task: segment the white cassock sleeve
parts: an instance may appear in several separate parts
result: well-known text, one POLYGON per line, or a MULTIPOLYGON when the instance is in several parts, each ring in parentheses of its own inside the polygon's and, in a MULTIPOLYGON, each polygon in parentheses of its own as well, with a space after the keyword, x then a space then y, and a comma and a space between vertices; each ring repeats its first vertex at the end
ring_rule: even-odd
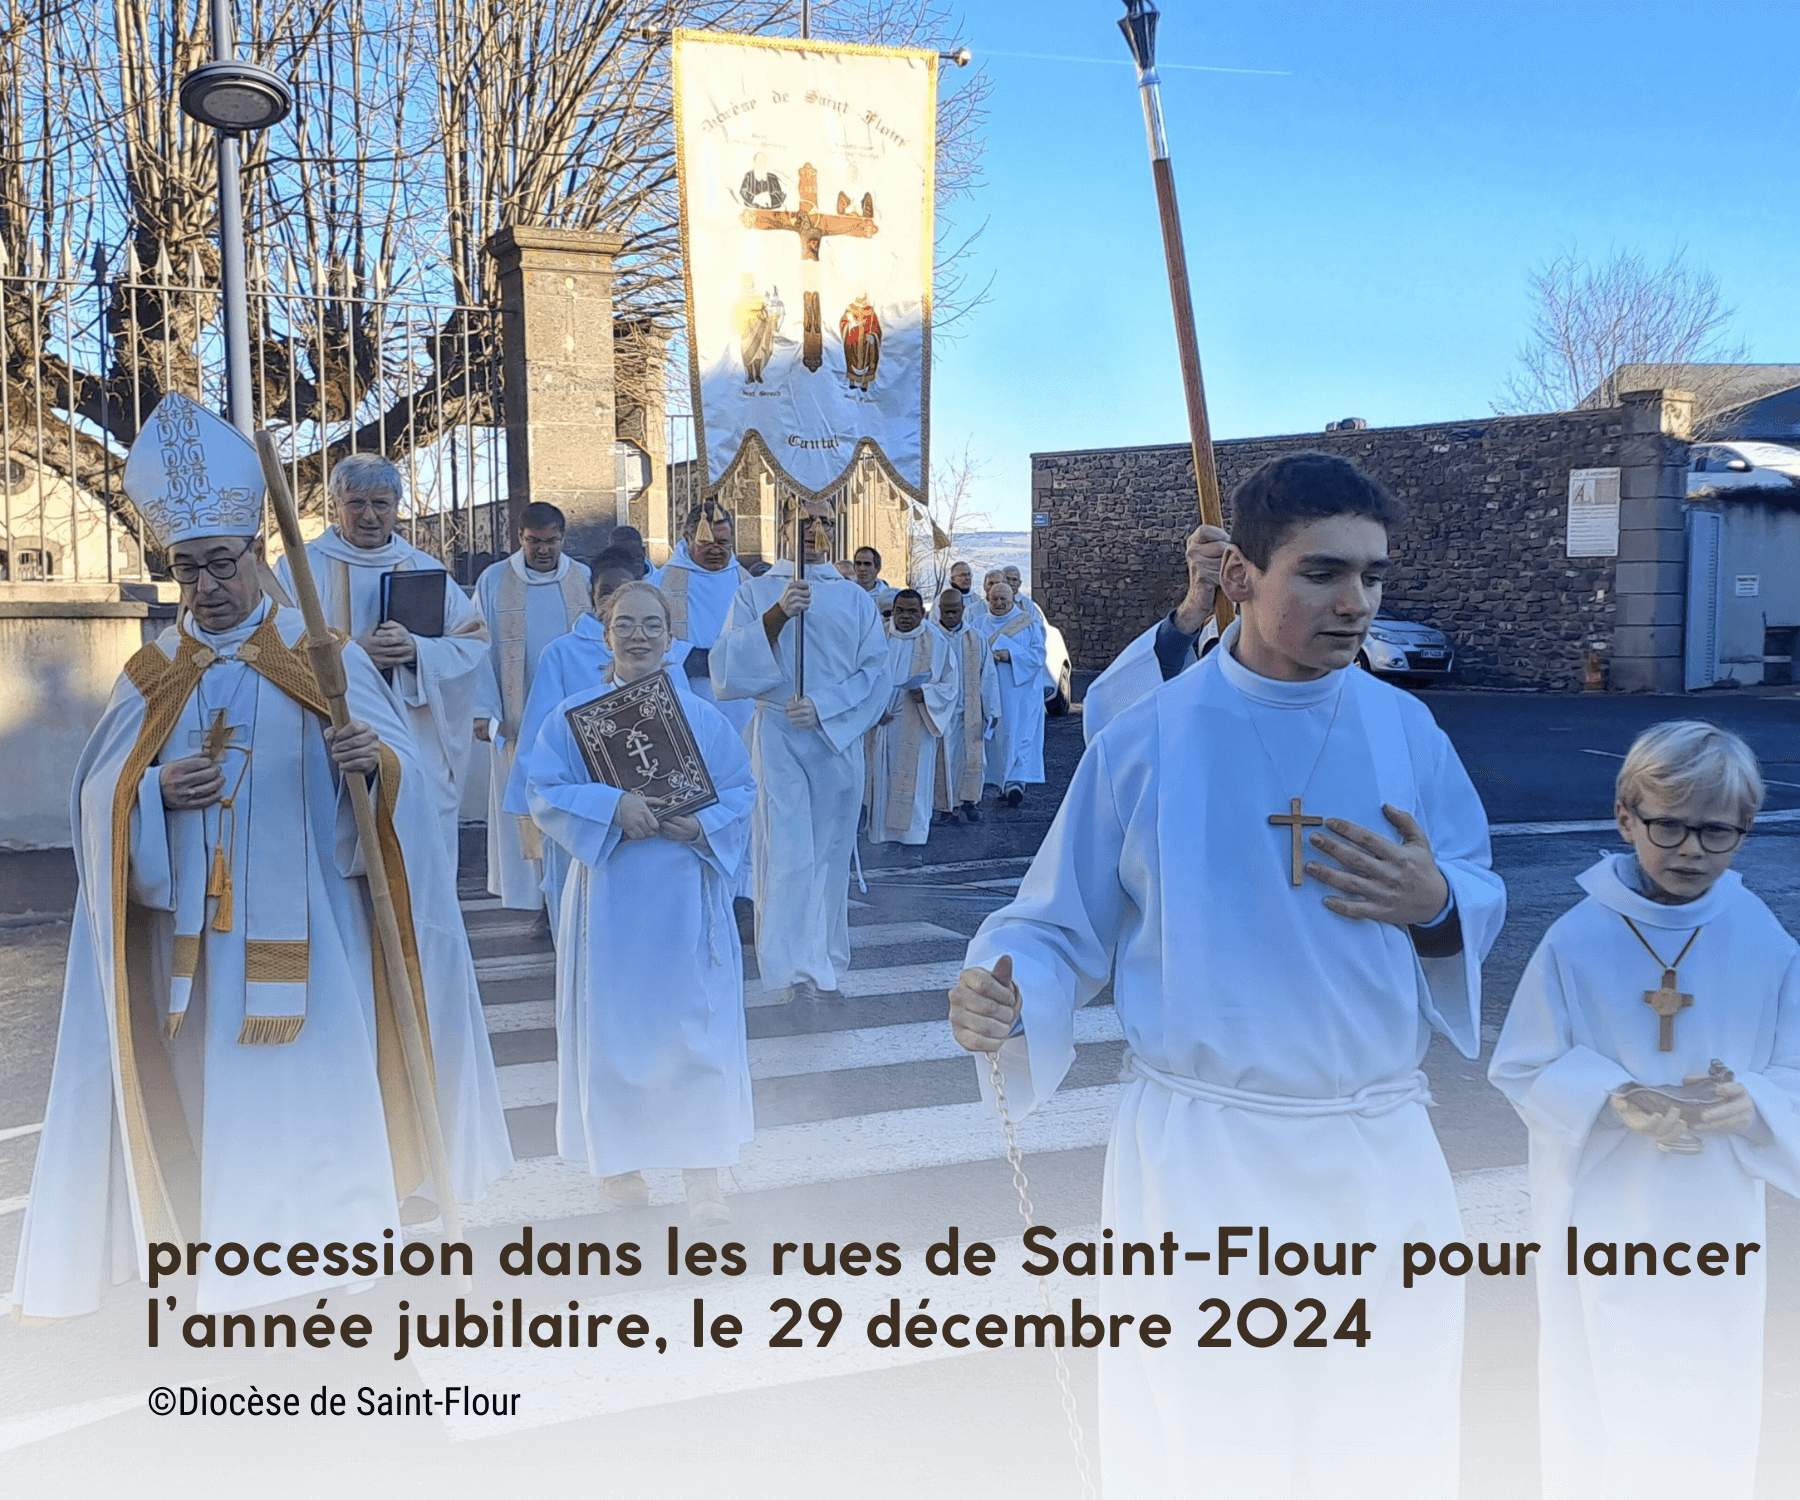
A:
POLYGON ((1082 699, 1082 711, 1084 742, 1089 743, 1124 710, 1162 685, 1162 669, 1154 650, 1155 639, 1163 621, 1159 620, 1125 647, 1087 689, 1082 699))
POLYGON ((955 655, 957 647, 940 632, 934 630, 932 644, 932 680, 923 686, 924 708, 932 733, 941 737, 947 724, 958 708, 961 694, 961 683, 955 655))
POLYGON ((1040 618, 1033 616, 1025 629, 1011 636, 996 633, 992 640, 990 650, 1007 650, 1010 658, 1007 662, 996 661, 997 670, 1006 675, 1013 686, 1021 688, 1037 683, 1043 674, 1047 649, 1046 634, 1040 618))
MULTIPOLYGON (((498 652, 490 648, 476 675, 474 685, 474 714, 477 719, 491 719, 497 724, 503 717, 502 696, 498 652)), ((499 641, 498 624, 495 615, 501 570, 511 566, 510 560, 504 557, 483 571, 476 583, 474 605, 486 628, 491 646, 499 641)))
POLYGON ((1612 1092, 1634 1080, 1621 1064, 1577 1042, 1563 969, 1556 948, 1558 928, 1554 924, 1530 960, 1515 992, 1489 1068, 1489 1080, 1509 1098, 1533 1137, 1535 1166, 1572 1184, 1589 1137, 1612 1092))
MULTIPOLYGON (((1020 1119, 1052 1095, 1074 1060, 1073 1017, 1109 980, 1129 905, 1119 874, 1124 848, 1124 826, 1115 802, 1113 781, 1104 746, 1094 746, 1083 757, 1049 831, 1011 903, 986 919, 969 946, 965 964, 990 969, 1004 953, 1013 956, 1013 978, 1022 998, 1023 1033, 1003 1044, 1001 1062, 1011 1110, 1020 1119)), ((992 1098, 986 1060, 977 1056, 977 1072, 984 1097, 992 1098)))
POLYGON ((1800 1196, 1800 953, 1791 958, 1780 983, 1771 1056, 1764 1070, 1737 1072, 1737 1080, 1745 1085, 1759 1117, 1747 1131, 1726 1139, 1745 1173, 1773 1184, 1791 1196, 1800 1196))
MULTIPOLYGON (((449 743, 455 743, 457 734, 465 741, 472 732, 472 725, 454 725, 443 721, 445 687, 485 668, 489 650, 489 638, 482 612, 446 572, 444 634, 440 637, 414 637, 416 661, 395 671, 393 682, 395 694, 409 707, 431 706, 449 743)), ((474 678, 467 684, 472 698, 480 691, 480 678, 474 678)))
MULTIPOLYGON (((1428 1021, 1472 1061, 1480 1054, 1481 965, 1504 924, 1506 903, 1504 881, 1493 871, 1486 811, 1448 737, 1434 727, 1435 763, 1421 769, 1419 793, 1434 857, 1449 886, 1461 927, 1462 950, 1442 958, 1417 957, 1423 987, 1419 1002, 1428 1021)), ((1396 829, 1388 826, 1377 831, 1397 838, 1396 829)))

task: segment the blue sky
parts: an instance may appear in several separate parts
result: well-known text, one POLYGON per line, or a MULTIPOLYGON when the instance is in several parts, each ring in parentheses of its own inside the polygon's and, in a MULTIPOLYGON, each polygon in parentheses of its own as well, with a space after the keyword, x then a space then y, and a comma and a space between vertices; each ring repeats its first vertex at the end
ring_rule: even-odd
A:
MULTIPOLYGON (((1703 14, 1688 0, 1569 0, 1210 3, 1164 0, 1159 50, 1214 432, 1219 438, 1318 430, 1329 420, 1361 415, 1374 427, 1487 415, 1529 326, 1528 273, 1570 244, 1597 255, 1628 247, 1659 261, 1678 248, 1717 276, 1754 360, 1800 362, 1800 3, 1789 0, 1713 0, 1703 14), (1267 70, 1263 73, 1193 72, 1172 64, 1267 70)), ((1186 440, 1182 398, 1137 91, 1111 0, 964 0, 965 36, 994 79, 984 190, 956 218, 989 224, 977 248, 978 280, 993 275, 992 297, 937 354, 932 443, 939 461, 969 444, 983 467, 975 502, 1001 528, 1027 525, 1031 451, 1186 440), (1048 61, 1015 53, 1119 62, 1048 61)))

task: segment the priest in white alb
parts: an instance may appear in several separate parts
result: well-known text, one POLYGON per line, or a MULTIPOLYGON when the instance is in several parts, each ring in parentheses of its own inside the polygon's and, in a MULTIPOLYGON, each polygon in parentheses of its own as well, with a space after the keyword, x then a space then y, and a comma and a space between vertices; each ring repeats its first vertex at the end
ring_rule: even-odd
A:
POLYGON ((562 554, 567 521, 559 508, 542 501, 526 505, 519 518, 519 549, 485 569, 476 583, 475 600, 493 645, 477 681, 475 737, 489 747, 487 843, 487 887, 510 910, 542 910, 541 845, 530 825, 504 812, 502 803, 520 740, 521 725, 539 658, 550 643, 568 633, 589 608, 588 567, 562 554))
POLYGON ((935 804, 941 821, 949 822, 959 815, 968 823, 979 822, 987 743, 1001 719, 998 673, 985 639, 971 625, 963 592, 951 585, 941 591, 934 605, 933 622, 949 642, 956 674, 956 692, 946 714, 935 776, 935 804))
POLYGON ((1400 1245, 1462 1238, 1456 1194, 1429 1117, 1421 1063, 1434 1030, 1472 1059, 1480 1046, 1480 964, 1504 917, 1504 889, 1490 870, 1486 815, 1450 744, 1419 702, 1350 667, 1379 602, 1399 504, 1342 459, 1303 453, 1266 464, 1239 486, 1222 582, 1242 615, 1201 666, 1132 706, 1092 743, 1015 900, 982 924, 950 1002, 953 1031, 966 1048, 998 1054, 1012 1114, 1059 1109, 1054 1093, 1075 1058, 1074 1014, 1109 982, 1127 1047, 1103 1190, 1102 1216, 1116 1243, 1177 1241, 1174 1276, 1121 1278, 1092 1292, 1109 1312, 1173 1316, 1174 1336, 1158 1350, 1131 1336, 1100 1351, 1102 1463, 1109 1497, 1254 1496, 1259 1500, 1448 1500, 1457 1490, 1463 1282, 1443 1275, 1402 1288, 1400 1245), (1195 1347, 1210 1330, 1229 1346, 1195 1347), (1269 1229, 1265 1269, 1257 1226, 1269 1229))
POLYGON ((830 561, 836 516, 822 500, 805 503, 802 577, 789 557, 741 586, 710 661, 713 684, 719 700, 755 700, 749 743, 758 791, 752 834, 758 964, 764 989, 785 991, 789 1002, 842 999, 838 981, 849 966, 848 879, 864 785, 864 735, 887 709, 890 696, 888 647, 871 594, 843 577, 830 561), (799 617, 805 618, 804 692, 796 692, 795 644, 799 617))
MULTIPOLYGON (((307 547, 328 622, 357 641, 384 676, 410 727, 439 821, 440 835, 453 872, 459 862, 458 817, 472 744, 476 691, 489 649, 488 630, 478 609, 439 561, 394 534, 404 487, 399 468, 380 454, 350 454, 332 466, 329 487, 335 523, 307 547), (443 628, 441 636, 416 635, 383 614, 382 579, 387 572, 438 572, 443 584, 443 628)), ((283 557, 277 570, 283 586, 292 587, 288 561, 283 557)))
POLYGON ((936 770, 943 731, 956 701, 958 676, 950 641, 926 620, 922 596, 909 588, 896 591, 886 629, 893 694, 888 710, 871 734, 872 786, 868 825, 871 842, 921 845, 927 842, 932 817, 936 770))
POLYGON ((649 577, 668 600, 673 641, 686 642, 689 648, 680 666, 694 694, 715 704, 740 733, 747 731, 755 708, 750 700, 717 700, 710 677, 710 654, 723 630, 738 589, 753 576, 735 558, 735 525, 731 516, 717 501, 707 500, 689 508, 681 538, 666 564, 649 577))
POLYGON ((1216 646, 1219 633, 1213 615, 1220 566, 1229 536, 1225 530, 1202 524, 1187 537, 1184 554, 1189 584, 1178 606, 1127 645, 1084 692, 1082 703, 1084 743, 1090 743, 1105 726, 1132 704, 1191 667, 1216 646))
MULTIPOLYGON (((127 462, 123 483, 183 589, 179 621, 133 655, 75 769, 71 807, 78 878, 55 1062, 16 1271, 14 1310, 27 1319, 57 1319, 94 1311, 110 1285, 149 1270, 149 1246, 377 1243, 400 1227, 402 1200, 414 1192, 475 1202, 512 1159, 456 892, 408 728, 362 649, 343 649, 350 723, 335 733, 300 640, 303 618, 278 604, 262 545, 263 483, 255 451, 239 433, 184 396, 169 394, 152 413, 127 462), (384 963, 376 955, 346 777, 369 777, 407 964, 424 981, 424 1022, 453 1182, 429 1184, 384 963)), ((169 1285, 189 1311, 237 1308, 330 1291, 354 1275, 269 1258, 251 1270, 202 1255, 196 1277, 169 1285)))
POLYGON ((987 742, 985 778, 1011 806, 1022 803, 1024 785, 1044 782, 1043 745, 1045 726, 1044 671, 1047 646, 1043 617, 1019 606, 1001 572, 990 571, 984 584, 986 607, 975 612, 972 626, 986 641, 995 665, 1001 700, 1001 721, 987 742))
POLYGON ((559 913, 557 981, 558 1154, 586 1164, 612 1200, 628 1207, 648 1202, 645 1168, 681 1168, 692 1221, 703 1228, 729 1220, 717 1170, 732 1165, 754 1133, 739 938, 731 911, 738 864, 748 858, 749 826, 756 790, 742 738, 714 706, 690 693, 678 668, 666 671, 718 800, 688 815, 658 814, 645 797, 593 778, 567 714, 612 689, 650 680, 665 669, 671 626, 666 600, 652 584, 630 581, 606 601, 606 632, 613 653, 605 681, 561 700, 522 759, 534 819, 572 858, 569 889, 559 913))

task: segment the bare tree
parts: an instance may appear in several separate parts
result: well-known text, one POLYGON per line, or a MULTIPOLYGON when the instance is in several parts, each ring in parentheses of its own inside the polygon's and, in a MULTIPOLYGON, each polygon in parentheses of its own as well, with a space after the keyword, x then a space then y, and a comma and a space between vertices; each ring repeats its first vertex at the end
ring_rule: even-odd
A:
POLYGON ((975 509, 972 503, 976 483, 985 467, 975 455, 972 443, 966 443, 961 451, 936 463, 923 516, 915 512, 910 529, 908 580, 916 588, 929 581, 932 594, 941 591, 947 580, 958 533, 973 527, 986 527, 992 518, 985 512, 975 509))
MULTIPOLYGON (((625 237, 614 292, 621 321, 663 333, 645 345, 659 351, 680 334, 681 296, 668 38, 674 27, 793 35, 798 0, 359 0, 238 0, 242 50, 294 82, 299 107, 279 128, 246 138, 244 171, 251 263, 253 363, 259 419, 283 424, 312 446, 299 465, 303 494, 338 451, 379 446, 398 457, 427 447, 457 426, 498 421, 493 272, 484 244, 506 224, 614 231, 625 237)), ((166 389, 199 394, 218 345, 216 181, 212 134, 180 114, 175 87, 210 51, 205 0, 0 0, 0 278, 0 352, 6 405, 44 424, 46 463, 116 503, 116 455, 166 389), (96 326, 70 310, 96 246, 111 300, 96 326)), ((892 45, 955 46, 955 23, 938 0, 817 0, 815 34, 892 45)), ((978 70, 944 81, 937 180, 940 206, 968 196, 978 183, 987 80, 978 70)), ((968 242, 945 215, 940 256, 947 316, 970 301, 959 264, 968 242)))
POLYGON ((1735 308, 1726 305, 1713 273, 1687 263, 1685 249, 1678 249, 1664 264, 1652 266, 1641 252, 1617 250, 1605 261, 1595 265, 1572 246, 1532 273, 1530 280, 1534 310, 1530 337, 1517 355, 1521 368, 1509 378, 1496 412, 1536 412, 1616 405, 1620 394, 1614 387, 1616 373, 1623 364, 1679 365, 1740 362, 1747 357, 1747 346, 1728 337, 1735 308))

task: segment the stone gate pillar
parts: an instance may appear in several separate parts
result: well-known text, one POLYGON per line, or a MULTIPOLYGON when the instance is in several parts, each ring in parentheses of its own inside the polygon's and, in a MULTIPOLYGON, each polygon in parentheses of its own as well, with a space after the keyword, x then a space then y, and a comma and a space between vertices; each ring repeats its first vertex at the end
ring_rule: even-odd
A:
POLYGON ((1624 392, 1620 399, 1626 415, 1621 450, 1619 543, 1615 573, 1618 612, 1608 683, 1614 690, 1680 694, 1684 685, 1684 611, 1686 584, 1685 505, 1693 395, 1677 389, 1624 392))
POLYGON ((603 547, 615 522, 616 500, 614 453, 617 419, 612 286, 615 256, 624 241, 618 234, 512 225, 491 237, 484 248, 496 259, 499 276, 508 459, 508 549, 516 545, 519 516, 527 504, 542 500, 558 506, 568 519, 568 552, 580 558, 603 547))

